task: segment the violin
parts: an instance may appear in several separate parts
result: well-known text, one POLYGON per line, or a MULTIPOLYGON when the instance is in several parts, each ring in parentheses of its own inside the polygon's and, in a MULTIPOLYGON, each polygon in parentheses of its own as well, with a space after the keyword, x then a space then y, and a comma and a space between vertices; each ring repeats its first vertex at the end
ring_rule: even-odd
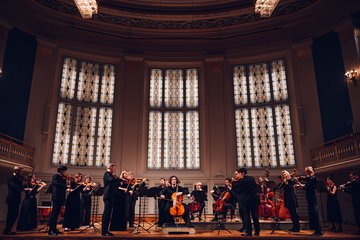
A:
POLYGON ((352 185, 350 184, 356 180, 356 179, 349 181, 339 186, 339 189, 343 190, 350 185, 352 185))
POLYGON ((171 197, 173 202, 173 206, 170 209, 170 214, 173 216, 177 217, 181 216, 185 213, 185 209, 182 203, 183 199, 184 199, 183 195, 179 195, 178 197, 178 186, 177 184, 176 190, 177 191, 173 193, 171 197))

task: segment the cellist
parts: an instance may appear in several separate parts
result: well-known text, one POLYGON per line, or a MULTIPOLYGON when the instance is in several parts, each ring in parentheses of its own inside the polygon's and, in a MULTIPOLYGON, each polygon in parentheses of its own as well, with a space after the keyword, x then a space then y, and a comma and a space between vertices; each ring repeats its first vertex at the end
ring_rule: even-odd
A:
POLYGON ((235 202, 233 197, 232 196, 231 191, 232 187, 231 184, 231 180, 230 178, 226 178, 224 184, 224 189, 222 192, 214 190, 210 192, 215 196, 218 195, 217 199, 213 205, 214 219, 211 221, 217 221, 219 220, 219 216, 221 221, 226 221, 226 218, 228 210, 231 209, 232 217, 235 209, 235 202))
MULTIPOLYGON (((176 176, 171 176, 169 180, 170 184, 171 185, 167 187, 160 191, 160 198, 164 200, 165 199, 169 200, 166 205, 164 210, 165 214, 165 222, 170 225, 175 223, 173 215, 169 214, 173 206, 174 200, 172 197, 176 197, 179 198, 184 196, 182 195, 188 194, 188 190, 187 189, 180 186, 179 185, 180 181, 179 180, 176 176)), ((189 211, 188 207, 179 201, 176 203, 180 203, 180 207, 183 207, 183 211, 184 211, 181 217, 182 217, 185 223, 186 224, 190 224, 190 220, 189 211)))

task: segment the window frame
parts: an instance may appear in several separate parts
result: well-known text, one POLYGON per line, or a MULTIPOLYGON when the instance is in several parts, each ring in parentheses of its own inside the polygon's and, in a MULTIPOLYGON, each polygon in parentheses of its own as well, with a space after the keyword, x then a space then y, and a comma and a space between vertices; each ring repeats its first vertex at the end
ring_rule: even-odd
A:
POLYGON ((146 121, 147 130, 146 135, 146 169, 149 171, 200 171, 202 166, 201 161, 201 112, 200 108, 201 96, 201 74, 200 67, 195 64, 197 66, 173 66, 159 67, 155 65, 153 66, 149 66, 147 70, 147 76, 145 80, 147 82, 146 105, 147 112, 146 121), (164 141, 165 143, 164 135, 165 131, 164 126, 165 122, 164 119, 165 113, 171 113, 174 112, 180 112, 183 114, 184 126, 183 130, 184 136, 184 141, 183 139, 184 147, 184 167, 182 168, 173 167, 165 168, 164 165, 164 141), (186 147, 186 129, 187 131, 186 122, 186 112, 196 111, 198 115, 198 122, 199 130, 198 134, 199 138, 199 168, 187 168, 186 158, 187 154, 186 147), (165 74, 166 70, 181 70, 184 76, 183 81, 183 107, 179 108, 175 107, 165 107, 165 74), (149 155, 149 141, 150 119, 150 112, 160 112, 162 117, 161 128, 161 163, 159 168, 150 168, 148 163, 149 155), (198 84, 197 82, 198 96, 198 103, 197 107, 186 107, 186 71, 194 68, 197 72, 198 84), (162 92, 161 107, 152 107, 150 103, 151 89, 151 73, 153 69, 161 70, 162 84, 162 92))

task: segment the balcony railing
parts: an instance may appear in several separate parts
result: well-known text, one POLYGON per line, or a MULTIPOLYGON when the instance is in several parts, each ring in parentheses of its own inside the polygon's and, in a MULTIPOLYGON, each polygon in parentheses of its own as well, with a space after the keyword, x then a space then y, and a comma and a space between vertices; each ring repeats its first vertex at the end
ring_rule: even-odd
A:
POLYGON ((352 134, 336 140, 328 143, 326 145, 317 147, 311 151, 312 161, 312 166, 316 167, 320 167, 329 166, 333 165, 346 163, 358 160, 360 159, 360 151, 359 153, 360 145, 360 133, 359 132, 352 134))
POLYGON ((12 163, 17 165, 21 165, 25 166, 32 167, 33 163, 34 152, 34 148, 25 144, 20 141, 0 133, 0 161, 12 163))

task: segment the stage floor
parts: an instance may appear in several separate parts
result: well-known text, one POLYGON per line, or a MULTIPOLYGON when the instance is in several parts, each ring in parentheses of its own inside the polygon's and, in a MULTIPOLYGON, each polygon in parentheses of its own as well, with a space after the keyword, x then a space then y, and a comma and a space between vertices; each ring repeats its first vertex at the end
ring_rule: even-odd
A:
MULTIPOLYGON (((217 223, 210 223, 206 222, 202 223, 193 223, 196 232, 192 234, 183 233, 165 234, 163 229, 153 227, 149 224, 145 223, 141 225, 147 230, 150 226, 149 232, 145 231, 141 226, 134 229, 129 229, 126 231, 113 231, 114 237, 104 237, 94 228, 88 228, 82 227, 78 230, 69 232, 65 232, 55 237, 47 235, 46 230, 26 232, 18 232, 13 236, 6 236, 0 235, 0 239, 12 240, 13 239, 51 239, 55 238, 60 239, 92 239, 90 240, 107 238, 122 239, 190 239, 194 240, 199 239, 205 240, 214 239, 237 239, 241 238, 250 239, 267 239, 271 240, 276 239, 343 239, 350 240, 355 239, 360 240, 360 235, 355 234, 357 229, 352 226, 344 226, 344 233, 336 233, 325 230, 324 235, 320 237, 314 237, 310 235, 314 232, 311 230, 302 230, 298 233, 291 234, 286 230, 290 226, 286 223, 280 223, 280 228, 283 230, 277 230, 271 235, 271 229, 262 230, 267 227, 266 223, 262 222, 262 229, 259 237, 243 237, 240 232, 236 230, 240 225, 240 223, 228 223, 225 225, 228 231, 224 230, 219 231, 217 230, 211 231, 217 227, 217 223)), ((95 224, 95 228, 101 229, 101 224, 95 224)), ((59 224, 58 228, 63 231, 59 224)))

